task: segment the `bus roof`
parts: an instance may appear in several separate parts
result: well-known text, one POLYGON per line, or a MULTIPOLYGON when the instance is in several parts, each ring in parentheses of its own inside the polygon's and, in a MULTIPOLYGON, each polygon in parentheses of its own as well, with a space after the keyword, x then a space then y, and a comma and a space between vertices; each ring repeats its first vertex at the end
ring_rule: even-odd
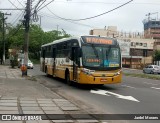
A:
POLYGON ((42 45, 42 47, 54 44, 62 42, 73 39, 79 39, 81 37, 72 37, 68 38, 63 38, 58 40, 54 40, 53 42, 42 45))
POLYGON ((66 41, 73 39, 78 39, 78 40, 83 36, 87 36, 96 37, 94 36, 98 37, 102 37, 105 38, 103 37, 108 38, 112 39, 113 38, 103 36, 95 35, 82 35, 80 36, 72 37, 59 39, 57 40, 53 40, 55 41, 42 45, 41 47, 49 46, 50 45, 55 44, 66 41))

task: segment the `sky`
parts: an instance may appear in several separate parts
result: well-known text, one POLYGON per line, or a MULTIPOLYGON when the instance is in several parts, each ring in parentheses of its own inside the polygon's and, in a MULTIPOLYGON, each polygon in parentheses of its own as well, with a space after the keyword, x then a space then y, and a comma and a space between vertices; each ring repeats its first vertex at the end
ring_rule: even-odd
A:
MULTIPOLYGON (((104 27, 113 26, 117 26, 118 31, 129 32, 143 32, 143 20, 148 18, 146 15, 149 13, 157 13, 155 14, 151 14, 150 17, 154 19, 158 16, 160 17, 159 12, 160 14, 160 0, 132 0, 134 1, 128 0, 46 0, 42 0, 39 5, 43 3, 41 7, 45 6, 47 3, 52 2, 37 12, 37 13, 41 19, 41 28, 45 31, 57 30, 62 31, 62 29, 66 31, 67 33, 75 36, 76 35, 88 35, 90 30, 93 29, 104 29, 104 27), (61 19, 59 17, 67 19, 71 19, 74 20, 87 18, 91 17, 107 12, 116 8, 130 1, 132 1, 130 3, 123 6, 115 10, 98 17, 90 19, 78 21, 72 21, 61 19)), ((24 11, 22 10, 0 10, 1 12, 6 13, 11 13, 11 16, 7 15, 4 17, 8 17, 7 22, 8 23, 12 23, 10 24, 15 25, 18 23, 23 19, 23 15, 24 11)), ((0 0, 0 9, 12 8, 16 9, 17 8, 25 8, 26 4, 25 4, 27 0, 0 0)), ((36 4, 37 4, 39 0, 32 0, 32 8, 34 8, 36 4)), ((40 24, 40 21, 36 22, 33 23, 40 24)))

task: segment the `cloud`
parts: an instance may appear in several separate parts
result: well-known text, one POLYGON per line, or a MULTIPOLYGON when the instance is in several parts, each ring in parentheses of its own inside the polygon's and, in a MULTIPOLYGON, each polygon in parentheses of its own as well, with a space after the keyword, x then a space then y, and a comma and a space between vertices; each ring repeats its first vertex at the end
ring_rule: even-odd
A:
MULTIPOLYGON (((89 17, 97 15, 110 10, 130 0, 100 0, 102 1, 94 0, 73 0, 69 1, 63 0, 55 0, 54 2, 49 5, 48 4, 49 11, 47 8, 43 8, 42 10, 37 13, 41 15, 42 15, 42 21, 41 25, 43 29, 47 31, 50 30, 56 29, 58 24, 59 29, 63 29, 68 33, 72 35, 76 35, 89 34, 89 30, 93 29, 94 28, 103 28, 106 26, 117 26, 118 30, 121 31, 121 30, 126 31, 137 31, 142 32, 143 30, 143 25, 142 21, 146 18, 147 18, 146 14, 151 13, 158 12, 159 10, 160 1, 158 0, 135 0, 129 4, 122 7, 114 11, 99 17, 92 19, 83 21, 75 22, 70 22, 59 19, 54 15, 52 14, 54 13, 59 16, 66 18, 76 19, 89 17)), ((12 17, 8 17, 8 22, 13 23, 13 20, 17 20, 16 19, 21 11, 8 11, 12 13, 12 17)), ((11 8, 15 8, 7 0, 0 2, 0 8, 4 8, 8 7, 11 8)), ((18 7, 22 8, 22 5, 15 1, 15 5, 18 7)), ((25 7, 25 4, 26 0, 21 0, 21 2, 25 7)), ((38 1, 39 0, 35 0, 32 6, 35 6, 38 1)), ((150 16, 153 18, 156 18, 157 16, 158 15, 154 14, 150 16)), ((50 2, 52 0, 46 0, 48 1, 44 3, 50 2)), ((7 11, 2 11, 5 12, 7 11)))

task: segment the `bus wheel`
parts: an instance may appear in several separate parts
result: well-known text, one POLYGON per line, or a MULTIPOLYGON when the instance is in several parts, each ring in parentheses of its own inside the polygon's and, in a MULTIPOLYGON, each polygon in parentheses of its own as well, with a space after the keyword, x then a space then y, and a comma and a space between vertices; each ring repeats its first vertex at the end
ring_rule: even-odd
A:
POLYGON ((68 85, 72 85, 72 81, 71 83, 70 78, 69 72, 66 72, 65 76, 65 80, 68 85))
POLYGON ((48 77, 49 76, 47 67, 46 69, 46 76, 48 77))

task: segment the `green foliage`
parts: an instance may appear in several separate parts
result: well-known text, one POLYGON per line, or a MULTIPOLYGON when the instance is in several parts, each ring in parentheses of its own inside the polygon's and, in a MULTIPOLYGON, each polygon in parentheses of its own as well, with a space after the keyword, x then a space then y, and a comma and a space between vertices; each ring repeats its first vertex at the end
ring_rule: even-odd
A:
POLYGON ((40 59, 31 59, 33 58, 29 59, 32 61, 34 65, 36 64, 40 64, 40 59))
MULTIPOLYGON (((29 58, 38 59, 39 61, 39 53, 41 46, 42 45, 47 43, 52 42, 55 40, 67 37, 70 37, 69 33, 68 35, 63 29, 62 33, 61 31, 51 30, 53 31, 44 32, 38 25, 32 24, 34 25, 30 25, 29 40, 29 58)), ((7 44, 6 42, 6 47, 7 51, 12 48, 19 50, 23 50, 25 37, 25 31, 23 26, 19 24, 13 28, 10 24, 8 28, 9 34, 6 34, 6 39, 5 37, 7 44)), ((0 40, 1 38, 1 31, 0 33, 0 40)), ((0 46, 0 50, 2 49, 0 46)), ((0 42, 1 44, 1 40, 0 42)))
POLYGON ((2 34, 2 13, 0 11, 0 60, 2 57, 3 51, 3 47, 2 34))
POLYGON ((160 61, 160 50, 156 50, 153 55, 154 62, 155 61, 160 61))

